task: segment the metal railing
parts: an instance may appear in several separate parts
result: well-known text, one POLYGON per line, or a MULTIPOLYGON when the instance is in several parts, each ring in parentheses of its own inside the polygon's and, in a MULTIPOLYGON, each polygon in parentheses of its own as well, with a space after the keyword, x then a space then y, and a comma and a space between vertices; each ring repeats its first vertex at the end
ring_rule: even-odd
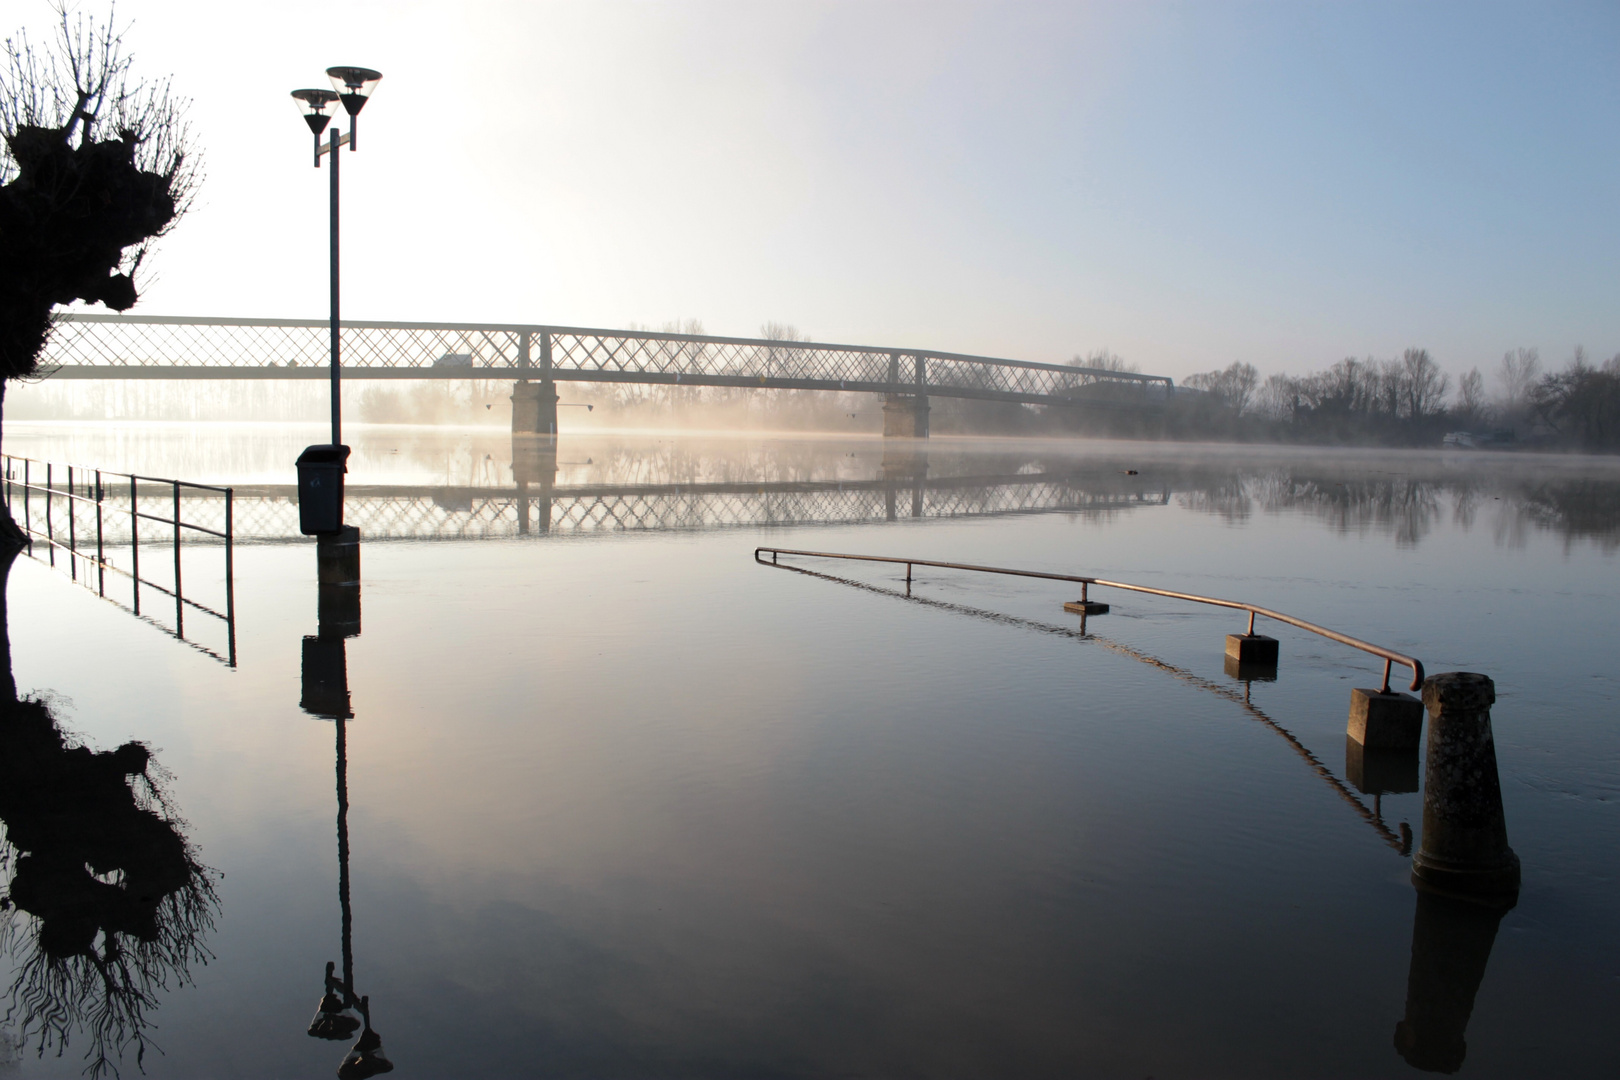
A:
POLYGON ((1071 575, 901 557, 878 556, 759 547, 754 552, 756 562, 775 566, 781 555, 899 564, 906 565, 906 581, 909 589, 913 576, 913 567, 918 566, 1071 582, 1081 584, 1082 604, 1089 599, 1088 589, 1092 585, 1171 598, 1249 612, 1247 634, 1253 635, 1256 617, 1273 619, 1384 659, 1381 693, 1389 693, 1392 663, 1399 663, 1410 668, 1414 675, 1409 689, 1418 691, 1424 680, 1424 666, 1417 659, 1274 610, 1247 603, 1079 575, 1071 575), (762 557, 763 552, 773 556, 768 564, 762 557))
POLYGON ((93 589, 99 596, 160 627, 164 631, 235 668, 236 662, 232 488, 47 462, 9 455, 0 456, 6 508, 26 536, 30 556, 37 541, 45 546, 45 561, 54 567, 59 550, 67 555, 69 576, 93 589), (184 595, 182 543, 184 529, 222 541, 224 554, 224 612, 184 595), (173 537, 166 545, 172 552, 172 587, 142 574, 142 521, 171 527, 173 537), (217 528, 184 519, 181 514, 182 491, 223 495, 223 528, 217 528), (185 615, 188 608, 224 622, 227 642, 225 656, 185 636, 185 615), (174 601, 174 627, 171 631, 142 610, 142 587, 156 591, 174 601), (130 579, 131 589, 129 605, 107 592, 108 572, 130 579), (112 560, 112 551, 128 545, 129 569, 119 566, 112 560), (128 523, 127 534, 112 535, 111 520, 128 523), (172 509, 168 516, 152 512, 159 506, 172 509))
MULTIPOLYGON (((344 378, 565 380, 608 383, 842 391, 952 397, 1011 402, 1119 407, 1163 406, 1176 391, 1172 379, 1162 376, 915 349, 540 325, 345 321, 340 329, 344 378)), ((57 378, 164 378, 327 379, 330 351, 328 320, 179 317, 67 313, 59 315, 41 364, 57 378)))

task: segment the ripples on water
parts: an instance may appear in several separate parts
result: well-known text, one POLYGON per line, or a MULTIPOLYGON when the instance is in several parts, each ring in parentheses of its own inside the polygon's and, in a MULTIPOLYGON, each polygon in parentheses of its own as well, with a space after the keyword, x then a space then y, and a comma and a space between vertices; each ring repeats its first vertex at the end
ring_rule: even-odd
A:
MULTIPOLYGON (((176 642, 155 598, 139 621, 34 556, 10 572, 11 663, 34 745, 82 764, 151 838, 133 854, 82 854, 85 832, 39 832, 44 795, 7 785, 13 1002, 5 1029, 22 1072, 77 1073, 100 1056, 159 1075, 296 1075, 380 1070, 379 1047, 350 1051, 369 1018, 401 1075, 815 1075, 1378 1076, 1425 1069, 1485 1076, 1594 1075, 1615 1060, 1617 770, 1615 639, 1620 466, 1596 459, 936 440, 921 454, 868 440, 566 436, 556 455, 517 452, 502 432, 360 428, 349 479, 351 516, 365 531, 363 611, 318 615, 312 545, 297 537, 290 462, 313 430, 14 425, 8 452, 236 486, 237 669, 176 642), (1103 594, 1115 611, 1080 628, 1053 584, 922 570, 908 599, 901 569, 846 564, 777 572, 752 562, 757 544, 902 555, 1090 574, 1259 602, 1497 682, 1496 732, 1510 839, 1524 863, 1524 891, 1507 914, 1446 905, 1412 889, 1405 829, 1420 834, 1420 797, 1407 782, 1369 783, 1344 743, 1349 687, 1377 683, 1372 659, 1284 628, 1277 681, 1245 682, 1225 674, 1221 639, 1239 619, 1168 599, 1103 594), (180 852, 141 926, 98 915, 57 946, 23 873, 25 850, 90 896, 180 852), (109 955, 158 957, 146 982, 91 979, 109 955)), ((222 583, 218 549, 186 551, 186 586, 208 603, 222 583)), ((187 618, 186 637, 220 654, 213 624, 187 618)))

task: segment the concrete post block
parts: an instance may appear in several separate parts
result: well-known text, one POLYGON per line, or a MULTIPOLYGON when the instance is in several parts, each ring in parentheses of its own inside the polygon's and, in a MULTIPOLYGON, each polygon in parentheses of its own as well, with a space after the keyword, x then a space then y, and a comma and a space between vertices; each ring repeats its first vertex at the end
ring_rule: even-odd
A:
POLYGON ((1414 883, 1447 895, 1488 900, 1516 894, 1520 883, 1520 863, 1508 844, 1490 716, 1495 686, 1487 676, 1455 671, 1430 677, 1424 684, 1421 698, 1430 715, 1424 778, 1422 846, 1413 860, 1414 883))
POLYGON ((1226 638, 1226 655, 1244 665, 1254 665, 1274 667, 1278 664, 1279 648, 1277 639, 1265 635, 1253 634, 1229 634, 1226 638))
POLYGON ((1346 735, 1369 749, 1390 749, 1415 750, 1419 745, 1422 727, 1423 705, 1418 699, 1408 694, 1357 688, 1353 690, 1346 735))
POLYGON ((324 586, 358 586, 361 580, 360 561, 360 531, 356 526, 344 525, 337 533, 320 535, 317 539, 317 554, 318 584, 324 586))
POLYGON ((1084 615, 1096 615, 1105 614, 1110 611, 1110 604, 1086 600, 1064 602, 1063 607, 1066 612, 1084 615))

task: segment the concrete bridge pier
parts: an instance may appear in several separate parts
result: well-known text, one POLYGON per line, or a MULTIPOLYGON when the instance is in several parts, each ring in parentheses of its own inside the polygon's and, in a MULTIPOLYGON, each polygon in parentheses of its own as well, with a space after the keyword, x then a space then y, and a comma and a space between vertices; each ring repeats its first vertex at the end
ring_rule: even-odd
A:
POLYGON ((913 356, 913 378, 908 392, 902 392, 900 353, 890 353, 888 381, 896 389, 884 395, 884 437, 928 439, 930 407, 927 394, 926 359, 921 356, 913 356))
POLYGON ((512 397, 512 435, 538 435, 555 439, 557 431, 557 405, 559 398, 554 380, 546 379, 538 382, 521 381, 514 384, 512 397))
POLYGON ((931 409, 926 395, 886 394, 883 407, 884 420, 883 435, 887 438, 911 438, 926 439, 929 435, 929 416, 931 409))

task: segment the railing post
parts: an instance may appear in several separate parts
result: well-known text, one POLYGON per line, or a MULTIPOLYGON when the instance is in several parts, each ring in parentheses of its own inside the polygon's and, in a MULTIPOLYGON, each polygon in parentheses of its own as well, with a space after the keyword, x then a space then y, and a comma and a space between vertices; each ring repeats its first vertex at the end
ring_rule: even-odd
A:
POLYGON ((46 462, 46 500, 45 515, 47 530, 48 551, 51 565, 55 566, 55 551, 52 507, 54 491, 52 475, 52 463, 46 462))
POLYGON ((70 579, 77 582, 77 563, 74 494, 74 468, 69 464, 67 482, 69 522, 69 545, 70 579))
POLYGON ((105 568, 103 515, 102 510, 103 490, 100 469, 95 471, 95 491, 97 542, 98 594, 104 597, 105 593, 105 568))
POLYGON ((183 614, 181 552, 180 503, 180 482, 173 481, 173 503, 174 525, 173 539, 174 557, 174 575, 177 635, 183 637, 183 614))
POLYGON ((133 600, 133 610, 135 615, 140 615, 140 588, 138 542, 139 519, 138 504, 138 480, 133 474, 129 474, 131 503, 130 511, 131 515, 132 578, 133 600))
POLYGON ((233 509, 233 489, 227 487, 225 497, 225 554, 227 625, 229 666, 236 667, 236 646, 234 618, 233 509))
POLYGON ((32 538, 33 532, 31 526, 30 499, 31 479, 30 460, 24 458, 24 476, 23 480, 24 494, 24 520, 23 527, 28 540, 30 555, 32 552, 32 538))

